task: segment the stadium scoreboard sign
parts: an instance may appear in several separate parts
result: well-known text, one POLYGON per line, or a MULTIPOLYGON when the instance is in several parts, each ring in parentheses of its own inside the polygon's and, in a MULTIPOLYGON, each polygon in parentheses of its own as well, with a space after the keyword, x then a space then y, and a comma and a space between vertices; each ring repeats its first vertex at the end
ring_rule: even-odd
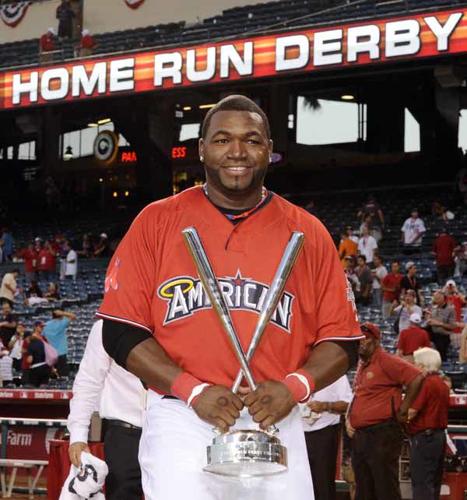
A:
POLYGON ((467 52, 467 8, 374 21, 361 22, 334 27, 303 30, 207 44, 90 59, 46 67, 32 68, 0 73, 0 108, 18 108, 41 104, 85 99, 96 97, 168 89, 236 80, 283 76, 298 73, 308 73, 327 68, 350 67, 467 52))

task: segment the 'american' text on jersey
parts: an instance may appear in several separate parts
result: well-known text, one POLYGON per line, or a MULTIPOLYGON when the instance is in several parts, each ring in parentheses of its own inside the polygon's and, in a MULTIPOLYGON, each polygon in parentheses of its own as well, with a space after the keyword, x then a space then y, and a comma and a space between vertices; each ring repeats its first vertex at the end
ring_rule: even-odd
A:
MULTIPOLYGON (((167 312, 164 323, 165 324, 187 317, 200 310, 211 308, 211 304, 200 280, 189 276, 178 276, 164 282, 158 289, 158 296, 167 302, 167 312)), ((243 278, 238 271, 237 276, 218 279, 219 284, 228 307, 232 310, 246 310, 260 313, 262 309, 269 287, 265 284, 254 281, 249 278, 243 278)), ((274 324, 290 333, 290 321, 292 314, 292 306, 295 296, 285 291, 271 319, 274 324)))

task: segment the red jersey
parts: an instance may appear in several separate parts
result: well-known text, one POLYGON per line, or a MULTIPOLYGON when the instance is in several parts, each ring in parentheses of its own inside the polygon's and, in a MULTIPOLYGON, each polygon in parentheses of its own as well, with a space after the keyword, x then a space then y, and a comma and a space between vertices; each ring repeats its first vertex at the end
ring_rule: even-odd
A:
POLYGON ((54 272, 56 269, 56 257, 50 250, 43 248, 39 253, 39 263, 38 268, 42 271, 47 271, 54 272))
POLYGON ((90 49, 91 49, 95 46, 95 42, 93 37, 90 35, 83 35, 81 39, 81 48, 90 49))
POLYGON ((33 273, 37 270, 38 262, 38 254, 35 250, 27 249, 27 248, 22 250, 20 254, 21 258, 23 258, 24 262, 24 268, 25 272, 29 273, 33 273))
POLYGON ((239 369, 239 364, 219 320, 211 306, 180 232, 191 225, 197 229, 231 312, 232 319, 244 350, 248 347, 270 284, 292 231, 301 231, 305 233, 304 245, 285 287, 283 295, 251 363, 253 373, 258 381, 269 379, 280 380, 303 365, 309 355, 311 347, 325 340, 354 340, 361 337, 352 293, 343 272, 334 243, 326 229, 314 216, 276 195, 247 217, 235 225, 211 203, 200 187, 195 187, 167 199, 151 203, 136 218, 111 259, 106 278, 104 299, 98 313, 99 317, 131 324, 151 332, 173 361, 200 380, 215 384, 231 385, 239 369))
POLYGON ((40 41, 40 47, 42 52, 52 51, 56 49, 54 37, 49 34, 50 33, 46 33, 41 36, 40 41))
POLYGON ((377 348, 373 354, 368 365, 360 361, 354 381, 354 396, 349 417, 351 425, 356 429, 384 422, 392 418, 399 409, 402 401, 402 386, 408 384, 421 373, 415 366, 385 351, 381 348, 377 348))
POLYGON ((388 288, 395 289, 395 291, 383 291, 383 297, 386 302, 392 302, 399 299, 401 282, 403 278, 403 275, 399 273, 395 274, 391 272, 384 277, 382 281, 382 286, 388 288))
POLYGON ((440 234, 435 240, 433 244, 433 251, 436 256, 436 262, 438 266, 450 266, 454 264, 454 260, 453 253, 454 249, 457 245, 456 240, 451 236, 447 234, 440 234))
POLYGON ((427 331, 422 328, 415 326, 410 326, 400 332, 399 341, 398 339, 397 349, 401 351, 403 355, 409 355, 413 354, 416 350, 422 347, 431 347, 431 342, 427 331))
POLYGON ((415 434, 424 430, 431 429, 444 429, 448 426, 449 390, 447 385, 438 374, 430 374, 426 376, 421 389, 417 397, 410 407, 418 411, 416 417, 408 424, 408 433, 415 434))

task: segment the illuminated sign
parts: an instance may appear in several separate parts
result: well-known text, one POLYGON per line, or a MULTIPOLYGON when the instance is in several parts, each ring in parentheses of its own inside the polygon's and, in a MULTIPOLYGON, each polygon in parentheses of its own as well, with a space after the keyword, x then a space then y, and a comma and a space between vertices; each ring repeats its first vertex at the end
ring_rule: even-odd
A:
POLYGON ((185 159, 187 156, 187 147, 185 146, 180 146, 178 147, 174 147, 172 148, 171 155, 172 159, 185 159))
POLYGON ((115 57, 97 58, 49 67, 30 68, 0 73, 0 108, 17 108, 40 104, 78 100, 93 97, 135 93, 236 80, 290 75, 296 73, 312 73, 318 70, 354 67, 372 64, 418 59, 449 54, 467 53, 466 21, 467 7, 454 10, 410 15, 383 20, 368 20, 339 26, 304 30, 201 45, 152 51, 115 57))
POLYGON ((121 151, 120 154, 119 161, 122 163, 136 163, 137 161, 137 155, 136 151, 121 151))

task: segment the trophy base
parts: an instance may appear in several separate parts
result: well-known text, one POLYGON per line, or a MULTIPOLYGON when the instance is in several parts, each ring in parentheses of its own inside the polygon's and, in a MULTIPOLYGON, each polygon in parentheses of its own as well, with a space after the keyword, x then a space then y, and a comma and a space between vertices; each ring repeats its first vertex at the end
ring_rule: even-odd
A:
POLYGON ((282 473, 287 470, 287 451, 278 438, 265 432, 254 430, 236 430, 216 437, 207 449, 207 466, 203 468, 207 472, 219 475, 243 478, 267 476, 282 473))

